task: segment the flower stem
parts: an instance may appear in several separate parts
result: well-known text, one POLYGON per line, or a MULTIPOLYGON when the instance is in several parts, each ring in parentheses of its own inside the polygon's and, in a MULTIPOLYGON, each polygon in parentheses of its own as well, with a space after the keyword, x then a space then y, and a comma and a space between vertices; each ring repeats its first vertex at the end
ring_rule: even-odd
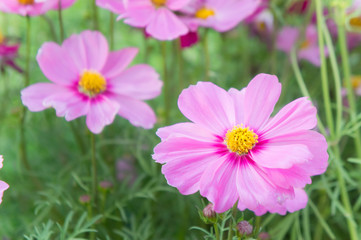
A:
MULTIPOLYGON (((346 35, 343 18, 344 20, 344 14, 343 10, 341 8, 338 16, 339 18, 337 22, 338 28, 338 40, 341 53, 342 64, 345 84, 347 89, 347 96, 350 107, 350 112, 351 120, 355 120, 357 116, 357 109, 355 97, 352 86, 351 79, 351 72, 348 52, 346 39, 346 35)), ((358 128, 355 133, 354 138, 355 148, 357 153, 357 157, 361 159, 361 144, 360 131, 358 128)))
POLYGON ((232 240, 233 236, 233 224, 235 223, 233 223, 236 217, 237 211, 237 209, 238 201, 237 201, 232 208, 232 215, 229 221, 228 239, 228 240, 232 240))
POLYGON ((97 10, 96 0, 94 0, 92 1, 93 15, 93 24, 94 30, 99 30, 98 14, 98 8, 97 10))
POLYGON ((59 0, 58 11, 58 17, 60 32, 60 41, 61 43, 64 39, 65 34, 63 33, 65 32, 64 29, 63 19, 62 12, 62 0, 59 0))
MULTIPOLYGON (((27 170, 30 170, 30 166, 28 161, 27 152, 27 145, 25 133, 26 132, 25 123, 26 115, 27 111, 25 106, 23 106, 20 118, 20 158, 22 162, 22 163, 27 170)), ((26 19, 27 23, 26 48, 26 64, 24 76, 24 87, 28 87, 30 80, 30 63, 31 41, 31 20, 29 16, 27 16, 26 19)))
POLYGON ((205 29, 205 31, 203 37, 203 44, 205 67, 205 76, 204 80, 207 81, 211 80, 210 79, 210 57, 209 52, 208 35, 208 29, 205 29))
POLYGON ((167 42, 163 41, 161 43, 162 52, 163 64, 163 80, 164 84, 163 88, 164 94, 164 110, 165 124, 168 124, 169 122, 170 109, 171 107, 170 102, 170 98, 169 91, 170 93, 168 77, 167 64, 167 48, 166 43, 167 42))
POLYGON ((218 224, 216 223, 213 224, 214 228, 216 237, 216 240, 220 240, 219 229, 218 228, 218 224))
POLYGON ((177 54, 178 68, 179 72, 178 77, 179 75, 179 80, 178 84, 179 92, 181 92, 184 87, 184 60, 182 55, 182 51, 180 38, 178 38, 177 42, 176 40, 177 50, 177 54))
POLYGON ((323 21, 323 8, 321 0, 316 0, 316 5, 317 23, 318 39, 319 47, 321 62, 321 76, 323 95, 326 117, 327 124, 330 132, 331 137, 334 138, 334 135, 335 131, 331 105, 327 72, 327 66, 325 54, 325 50, 324 39, 322 30, 324 26, 323 21))
MULTIPOLYGON (((95 135, 92 133, 90 133, 91 137, 91 168, 92 188, 92 209, 93 209, 95 213, 98 208, 98 190, 97 192, 98 184, 97 173, 96 154, 96 150, 95 135)), ((90 234, 92 240, 95 239, 95 234, 94 232, 90 234)), ((93 211, 91 213, 93 216, 93 211)))

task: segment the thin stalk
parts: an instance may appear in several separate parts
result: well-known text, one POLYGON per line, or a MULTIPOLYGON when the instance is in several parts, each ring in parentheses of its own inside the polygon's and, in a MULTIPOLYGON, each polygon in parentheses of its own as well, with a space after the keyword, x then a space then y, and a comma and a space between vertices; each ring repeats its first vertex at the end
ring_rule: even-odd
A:
POLYGON ((214 223, 213 227, 214 225, 214 227, 216 238, 216 240, 220 240, 219 229, 218 228, 218 224, 216 223, 214 223))
POLYGON ((178 73, 179 79, 178 85, 179 91, 180 92, 184 87, 184 59, 183 59, 181 43, 180 39, 178 39, 176 43, 177 47, 177 58, 179 74, 178 73))
POLYGON ((211 80, 210 79, 210 56, 209 52, 208 37, 208 29, 205 29, 204 35, 203 38, 203 45, 205 69, 205 76, 204 80, 207 81, 211 80))
POLYGON ((357 226, 354 219, 353 212, 350 201, 346 184, 345 179, 343 175, 342 163, 339 149, 337 145, 336 144, 333 148, 333 154, 334 152, 336 162, 337 178, 340 189, 342 203, 347 214, 345 217, 347 221, 348 228, 351 240, 358 240, 357 226))
MULTIPOLYGON (((23 164, 27 170, 30 170, 30 166, 28 161, 27 152, 27 145, 25 133, 26 132, 25 123, 26 115, 27 111, 25 106, 23 106, 20 118, 20 158, 23 164)), ((31 20, 29 16, 27 16, 26 19, 27 23, 26 46, 26 63, 24 75, 24 87, 28 87, 30 80, 30 64, 31 42, 31 20)))
MULTIPOLYGON (((98 207, 98 198, 97 200, 98 194, 98 190, 97 192, 98 184, 97 173, 96 154, 96 150, 95 135, 92 133, 90 133, 91 137, 91 168, 92 188, 92 199, 93 207, 95 213, 98 207)), ((94 240, 95 238, 95 234, 94 232, 90 234, 91 240, 94 240)), ((93 212, 90 213, 93 214, 93 212)))
MULTIPOLYGON (((338 40, 341 53, 342 65, 346 88, 347 88, 347 96, 350 108, 350 112, 351 120, 355 120, 357 115, 357 109, 355 97, 352 86, 351 79, 351 71, 350 67, 348 49, 347 50, 346 34, 344 25, 342 19, 344 19, 344 13, 343 10, 340 14, 338 22, 338 40)), ((357 129, 354 136, 354 142, 357 155, 358 158, 361 158, 361 144, 360 131, 361 130, 357 129)))
POLYGON ((170 94, 168 74, 167 67, 167 48, 166 43, 167 42, 163 41, 161 43, 162 52, 163 64, 163 80, 164 84, 163 88, 164 94, 164 110, 165 124, 168 124, 169 122, 170 108, 171 108, 170 101, 170 94))
POLYGON ((323 10, 322 1, 320 0, 316 0, 317 25, 318 37, 318 42, 320 51, 321 65, 321 74, 322 88, 323 94, 324 104, 326 115, 326 120, 330 133, 331 137, 334 138, 335 132, 333 116, 332 112, 330 96, 329 91, 329 87, 327 71, 327 66, 325 54, 325 50, 324 39, 322 30, 324 27, 323 20, 324 22, 323 15, 323 10))
POLYGON ((110 39, 110 49, 113 50, 114 48, 114 15, 111 11, 110 13, 110 17, 109 15, 110 19, 109 25, 110 39))
POLYGON ((58 11, 58 17, 60 32, 60 41, 61 43, 64 39, 65 34, 63 21, 62 10, 62 0, 59 0, 58 11))
POLYGON ((93 27, 95 30, 99 30, 98 14, 98 8, 97 10, 96 0, 94 0, 92 1, 93 15, 93 27))
MULTIPOLYGON (((312 101, 312 99, 307 88, 301 73, 297 60, 295 48, 291 52, 291 61, 292 67, 296 77, 298 84, 303 95, 307 97, 312 101)), ((327 134, 324 125, 318 115, 317 118, 318 127, 321 133, 326 136, 327 134)))
POLYGON ((86 149, 82 138, 77 129, 74 123, 74 122, 70 121, 72 122, 69 122, 69 124, 73 133, 75 139, 78 144, 79 148, 81 152, 81 153, 85 154, 86 153, 86 149))
POLYGON ((228 239, 228 240, 232 240, 233 236, 233 226, 234 222, 233 224, 235 217, 236 219, 237 209, 238 201, 237 201, 232 208, 232 216, 229 221, 228 239))

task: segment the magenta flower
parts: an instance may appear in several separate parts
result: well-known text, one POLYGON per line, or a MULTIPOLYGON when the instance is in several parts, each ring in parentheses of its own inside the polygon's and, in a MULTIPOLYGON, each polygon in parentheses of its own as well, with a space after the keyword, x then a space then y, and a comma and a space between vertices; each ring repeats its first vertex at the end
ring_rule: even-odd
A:
POLYGON ((120 18, 125 18, 124 22, 132 26, 141 28, 145 28, 146 32, 156 39, 161 40, 172 40, 177 38, 187 33, 188 29, 187 27, 179 18, 174 12, 184 7, 188 4, 189 0, 182 0, 184 1, 176 0, 130 0, 126 6, 124 14, 121 15, 120 18))
POLYGON ((129 120, 133 125, 151 129, 156 121, 156 117, 152 109, 142 101, 154 98, 160 94, 162 83, 159 79, 159 76, 152 67, 144 64, 136 65, 126 69, 138 52, 137 48, 127 48, 109 53, 108 44, 104 36, 100 32, 85 31, 78 35, 73 35, 60 46, 51 42, 43 44, 37 56, 37 60, 43 73, 52 83, 37 83, 28 87, 21 92, 23 104, 28 107, 30 111, 37 112, 51 107, 55 108, 57 116, 62 117, 70 121, 82 116, 86 116, 86 124, 92 133, 100 133, 106 125, 111 124, 117 114, 129 120))
POLYGON ((180 37, 180 41, 181 47, 182 49, 189 48, 198 43, 199 39, 198 34, 197 32, 190 31, 190 32, 185 35, 184 35, 180 37))
MULTIPOLYGON (((6 183, 2 181, 0 181, 0 204, 2 201, 2 199, 4 191, 8 189, 9 187, 10 186, 6 183)), ((0 168, 4 167, 3 166, 3 157, 4 156, 0 155, 0 168)))
POLYGON ((125 9, 124 5, 123 0, 96 0, 96 3, 99 7, 104 8, 114 13, 119 14, 123 14, 125 10, 125 9))
POLYGON ((20 44, 11 44, 9 43, 7 38, 3 37, 0 32, 0 69, 3 73, 4 72, 6 67, 8 66, 21 73, 22 73, 22 69, 15 63, 15 60, 18 56, 18 49, 19 51, 20 44))
POLYGON ((283 107, 274 117, 270 118, 281 91, 281 86, 276 76, 261 74, 255 77, 246 88, 241 90, 231 89, 228 92, 209 82, 201 82, 183 91, 179 97, 178 104, 181 112, 192 122, 180 123, 159 129, 157 135, 161 138, 161 142, 155 147, 153 158, 159 163, 163 164, 162 171, 170 185, 176 187, 183 194, 188 195, 199 191, 201 195, 205 197, 214 204, 214 210, 219 213, 229 210, 238 200, 238 208, 243 211, 247 208, 254 211, 256 215, 261 215, 267 212, 283 214, 296 211, 305 207, 308 199, 304 189, 305 185, 311 183, 310 176, 322 174, 326 169, 328 164, 327 143, 322 135, 312 130, 317 125, 316 109, 307 98, 300 98, 283 107))
MULTIPOLYGON (((293 27, 284 27, 279 33, 277 39, 277 48, 280 50, 289 54, 294 46, 296 49, 298 54, 298 58, 309 61, 311 63, 316 66, 321 66, 320 54, 320 50, 318 44, 317 29, 315 25, 309 25, 306 30, 306 35, 303 42, 300 42, 300 46, 296 46, 300 37, 300 29, 293 27)), ((328 56, 327 48, 325 48, 325 55, 328 56)))
POLYGON ((31 0, 7 0, 5 1, 1 1, 0 4, 0 11, 17 14, 25 16, 36 16, 41 15, 52 9, 54 6, 54 0, 41 1, 31 0))
POLYGON ((182 19, 189 27, 193 31, 197 30, 198 26, 212 28, 219 32, 223 32, 228 31, 235 27, 243 20, 249 17, 256 11, 260 4, 262 0, 192 0, 192 2, 181 10, 186 16, 182 19))

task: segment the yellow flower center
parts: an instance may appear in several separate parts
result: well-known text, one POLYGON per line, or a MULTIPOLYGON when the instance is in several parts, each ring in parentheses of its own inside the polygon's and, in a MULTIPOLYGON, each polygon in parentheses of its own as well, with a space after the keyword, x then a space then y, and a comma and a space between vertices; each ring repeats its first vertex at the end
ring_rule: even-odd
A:
POLYGON ((87 95, 92 97, 106 90, 106 81, 104 77, 99 73, 95 71, 87 70, 86 69, 81 76, 79 83, 79 90, 87 95))
POLYGON ((22 5, 30 5, 34 4, 35 1, 33 0, 18 0, 18 2, 22 5))
POLYGON ((306 40, 305 41, 301 43, 300 47, 301 49, 305 49, 309 47, 310 45, 310 41, 306 40))
POLYGON ((167 1, 168 0, 151 0, 154 6, 155 5, 157 7, 161 7, 165 5, 167 1))
POLYGON ((356 89, 360 87, 361 85, 361 75, 356 75, 358 76, 352 76, 351 81, 353 89, 356 89))
POLYGON ((205 20, 211 16, 214 16, 215 14, 215 12, 211 9, 204 7, 200 9, 195 13, 195 17, 198 18, 203 19, 205 20))
POLYGON ((233 129, 228 130, 228 131, 225 138, 225 142, 229 150, 232 152, 238 153, 240 155, 244 155, 248 153, 255 145, 258 141, 258 135, 251 130, 250 131, 249 127, 245 128, 242 123, 241 125, 237 125, 233 127, 233 129))
POLYGON ((258 31, 263 32, 266 30, 266 23, 262 21, 256 23, 256 28, 257 26, 258 31))
POLYGON ((357 28, 361 28, 361 16, 359 17, 354 17, 350 19, 349 24, 353 27, 357 28))

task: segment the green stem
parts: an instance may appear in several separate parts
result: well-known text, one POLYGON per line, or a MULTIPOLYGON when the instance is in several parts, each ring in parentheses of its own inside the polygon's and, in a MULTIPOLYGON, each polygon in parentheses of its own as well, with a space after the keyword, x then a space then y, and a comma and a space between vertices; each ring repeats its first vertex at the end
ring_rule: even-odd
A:
POLYGON ((343 175, 342 162, 339 149, 337 145, 333 146, 333 150, 335 157, 337 174, 337 178, 340 189, 341 194, 341 198, 345 211, 347 214, 346 218, 349 231, 350 237, 351 240, 358 240, 357 225, 355 222, 353 215, 353 211, 351 205, 346 184, 345 179, 343 175))
POLYGON ((203 46, 204 54, 205 72, 205 76, 204 80, 207 81, 211 80, 210 79, 210 56, 209 52, 208 37, 208 29, 205 29, 204 35, 203 38, 203 46))
POLYGON ((171 108, 170 101, 170 97, 169 93, 170 93, 168 77, 167 64, 167 48, 166 43, 167 42, 163 41, 161 43, 162 52, 163 64, 163 80, 164 84, 163 88, 164 94, 164 110, 165 124, 168 124, 169 122, 170 108, 171 108))
POLYGON ((110 49, 114 49, 114 15, 111 11, 110 13, 110 17, 109 15, 110 19, 109 29, 110 35, 110 49))
POLYGON ((216 238, 216 240, 220 240, 219 229, 218 228, 218 224, 216 223, 214 223, 213 227, 214 225, 214 227, 216 238))
POLYGON ((334 133, 335 133, 334 129, 334 124, 332 112, 331 103, 329 92, 329 86, 327 72, 327 66, 325 54, 325 50, 324 39, 323 35, 322 30, 324 27, 323 20, 324 22, 323 15, 323 10, 322 1, 320 0, 316 0, 317 25, 318 36, 318 40, 320 52, 321 64, 321 76, 323 95, 326 117, 327 124, 330 132, 330 136, 334 139, 334 133))
POLYGON ((98 14, 98 8, 97 10, 96 0, 94 0, 92 1, 93 15, 93 24, 94 30, 99 30, 98 14))
MULTIPOLYGON (((292 67, 296 77, 297 82, 303 95, 307 97, 311 100, 312 100, 303 78, 297 61, 296 52, 294 48, 291 52, 291 61, 292 67)), ((318 121, 318 127, 321 133, 326 136, 327 134, 324 125, 318 115, 317 117, 318 121)))
POLYGON ((228 240, 232 240, 233 236, 233 225, 236 218, 237 210, 238 201, 237 201, 232 208, 232 215, 229 221, 228 239, 228 240))
MULTIPOLYGON (((25 133, 26 132, 25 123, 26 115, 27 111, 25 107, 26 106, 23 106, 20 118, 20 156, 22 163, 28 171, 29 169, 30 171, 30 166, 28 161, 27 152, 27 145, 25 133)), ((26 17, 27 24, 26 55, 26 65, 24 75, 24 87, 28 87, 30 80, 30 64, 31 42, 31 20, 29 16, 26 17)))
POLYGON ((76 126, 75 126, 74 122, 70 121, 72 122, 69 122, 69 124, 73 133, 75 139, 78 144, 78 145, 80 149, 81 153, 85 154, 86 153, 86 149, 82 138, 78 131, 76 126))
POLYGON ((59 0, 58 11, 58 17, 60 32, 60 41, 61 43, 64 39, 65 34, 63 21, 62 10, 62 0, 59 0))
MULTIPOLYGON (((345 84, 347 89, 347 96, 350 108, 350 112, 351 120, 355 120, 357 116, 357 109, 355 97, 351 81, 351 72, 349 60, 349 56, 347 46, 346 35, 343 18, 344 20, 344 13, 343 11, 339 13, 338 26, 338 40, 341 53, 343 71, 345 84)), ((361 158, 361 144, 360 131, 361 130, 357 129, 354 136, 354 142, 357 155, 358 158, 361 158)))
POLYGON ((181 42, 179 38, 176 43, 177 47, 177 55, 178 65, 179 75, 178 73, 179 79, 179 83, 178 88, 180 93, 184 87, 184 60, 182 54, 181 42))
MULTIPOLYGON (((92 201, 93 206, 92 206, 95 212, 98 208, 98 190, 97 192, 98 186, 97 171, 96 156, 96 152, 95 135, 92 133, 90 133, 91 137, 91 167, 92 187, 92 201)), ((95 233, 91 233, 91 239, 94 240, 95 238, 95 233)))

